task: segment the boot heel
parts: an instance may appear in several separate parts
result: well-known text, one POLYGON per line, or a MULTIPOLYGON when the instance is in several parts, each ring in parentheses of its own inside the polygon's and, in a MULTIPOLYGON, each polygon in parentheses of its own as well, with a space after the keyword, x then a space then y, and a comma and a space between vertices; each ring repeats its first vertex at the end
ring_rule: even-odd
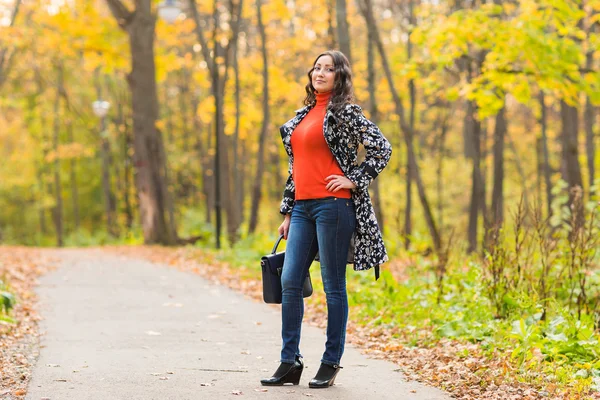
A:
POLYGON ((299 384, 303 370, 303 369, 294 368, 293 370, 288 373, 285 380, 286 382, 284 383, 291 383, 294 385, 299 385, 299 384))
POLYGON ((301 376, 304 369, 304 365, 301 358, 297 358, 294 364, 290 364, 282 363, 278 369, 275 373, 271 378, 261 380, 261 384, 264 386, 281 386, 287 383, 290 383, 294 385, 298 385, 300 381, 301 376))
POLYGON ((338 374, 340 369, 343 369, 338 365, 333 366, 322 364, 316 376, 309 383, 309 388, 327 388, 333 385, 338 374))

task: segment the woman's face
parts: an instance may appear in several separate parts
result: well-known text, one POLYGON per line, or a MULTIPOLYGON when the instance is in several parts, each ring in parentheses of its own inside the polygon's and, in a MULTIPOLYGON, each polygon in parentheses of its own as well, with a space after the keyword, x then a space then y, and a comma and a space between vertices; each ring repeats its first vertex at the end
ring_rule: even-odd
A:
POLYGON ((332 57, 328 55, 322 55, 316 62, 312 74, 312 84, 318 93, 322 93, 331 91, 333 89, 335 80, 335 69, 332 57))

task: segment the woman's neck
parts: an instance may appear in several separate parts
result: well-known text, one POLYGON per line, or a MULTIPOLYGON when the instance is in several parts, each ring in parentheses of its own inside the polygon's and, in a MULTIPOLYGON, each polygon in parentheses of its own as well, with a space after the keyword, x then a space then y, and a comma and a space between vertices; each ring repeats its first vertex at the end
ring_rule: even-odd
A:
POLYGON ((328 105, 331 95, 331 91, 327 92, 320 93, 316 92, 315 91, 316 103, 316 107, 325 107, 328 105))

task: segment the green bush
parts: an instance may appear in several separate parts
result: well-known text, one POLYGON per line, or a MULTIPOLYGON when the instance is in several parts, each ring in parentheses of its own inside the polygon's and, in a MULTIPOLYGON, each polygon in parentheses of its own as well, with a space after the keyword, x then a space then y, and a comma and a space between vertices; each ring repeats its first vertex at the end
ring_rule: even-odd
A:
POLYGON ((0 279, 0 321, 11 323, 15 323, 15 320, 9 316, 9 314, 16 302, 15 296, 10 292, 8 286, 0 279))

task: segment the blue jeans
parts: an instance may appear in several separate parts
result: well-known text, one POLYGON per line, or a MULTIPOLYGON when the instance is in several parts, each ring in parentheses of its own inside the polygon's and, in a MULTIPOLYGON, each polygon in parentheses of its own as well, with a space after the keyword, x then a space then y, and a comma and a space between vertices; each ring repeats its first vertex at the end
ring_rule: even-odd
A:
POLYGON ((282 285, 282 341, 281 362, 293 363, 300 354, 299 345, 304 308, 302 293, 303 284, 310 266, 318 250, 321 264, 321 271, 328 311, 327 338, 325 349, 321 362, 330 365, 339 365, 344 349, 348 311, 348 302, 346 288, 346 271, 347 255, 356 223, 356 217, 352 199, 329 197, 324 199, 306 200, 297 200, 292 211, 281 281, 282 285))

